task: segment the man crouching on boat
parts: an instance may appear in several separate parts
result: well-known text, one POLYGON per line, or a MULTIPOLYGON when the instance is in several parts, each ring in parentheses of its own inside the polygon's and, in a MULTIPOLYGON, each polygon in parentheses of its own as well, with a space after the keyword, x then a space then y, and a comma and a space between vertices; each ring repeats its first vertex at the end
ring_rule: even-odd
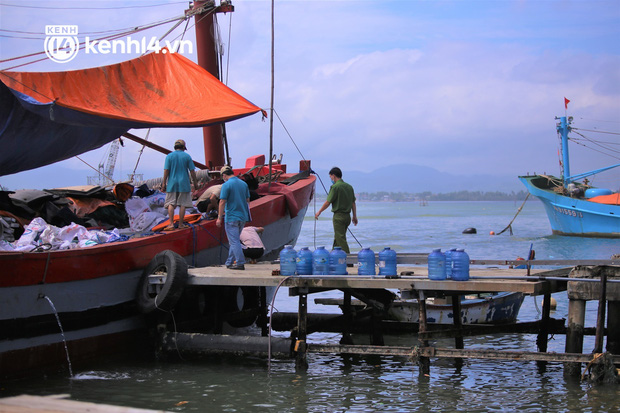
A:
POLYGON ((179 207, 179 219, 178 228, 182 229, 187 227, 184 223, 185 210, 192 207, 190 174, 195 188, 198 188, 198 182, 193 161, 190 155, 186 153, 186 146, 184 140, 178 139, 174 145, 174 151, 168 154, 165 159, 164 174, 162 186, 166 191, 166 197, 164 207, 168 208, 169 220, 169 225, 163 229, 166 231, 174 230, 174 212, 177 206, 179 207))

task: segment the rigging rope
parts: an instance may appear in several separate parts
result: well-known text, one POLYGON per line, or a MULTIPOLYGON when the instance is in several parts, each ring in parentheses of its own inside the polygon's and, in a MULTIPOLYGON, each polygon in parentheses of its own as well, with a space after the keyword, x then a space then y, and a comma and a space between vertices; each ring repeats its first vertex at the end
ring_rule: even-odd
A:
MULTIPOLYGON (((165 37, 173 30, 180 25, 181 21, 188 20, 203 9, 198 10, 189 10, 186 15, 171 18, 146 24, 143 26, 134 27, 129 29, 121 29, 105 31, 101 33, 111 32, 112 34, 95 39, 92 41, 114 40, 163 25, 174 22, 179 22, 163 36, 165 37), (120 32, 114 33, 118 30, 124 30, 120 32)), ((45 51, 34 53, 1 60, 0 63, 4 63, 12 61, 45 54, 45 51)), ((10 70, 42 61, 47 60, 47 55, 46 57, 14 66, 3 69, 1 70, 10 70)), ((86 41, 79 43, 78 49, 84 49, 86 46, 86 41)), ((209 10, 201 19, 211 14, 213 12, 209 10)))
MULTIPOLYGON (((282 120, 277 112, 274 107, 273 112, 278 119, 280 123, 283 128, 296 149, 304 162, 307 162, 305 157, 301 151, 293 138, 284 124, 282 120)), ((306 163, 306 165, 310 171, 316 175, 325 193, 328 194, 328 191, 320 176, 310 168, 308 164, 306 163)), ((348 228, 348 232, 355 240, 359 244, 360 248, 364 247, 351 230, 352 229, 348 228)), ((316 247, 316 221, 315 219, 314 232, 314 237, 315 249, 316 247)), ((315 214, 316 212, 316 204, 315 206, 315 214)), ((315 197, 315 203, 316 201, 316 195, 315 197)))

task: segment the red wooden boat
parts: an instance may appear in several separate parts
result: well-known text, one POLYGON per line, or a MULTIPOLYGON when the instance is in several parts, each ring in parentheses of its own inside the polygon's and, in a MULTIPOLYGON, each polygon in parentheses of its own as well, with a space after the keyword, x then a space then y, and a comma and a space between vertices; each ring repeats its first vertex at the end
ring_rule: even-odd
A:
MULTIPOLYGON (((39 252, 0 252, 0 379, 28 376, 50 370, 68 369, 68 359, 74 366, 101 356, 140 347, 149 318, 140 309, 136 299, 142 292, 138 283, 153 267, 153 258, 164 250, 174 251, 191 266, 221 265, 227 256, 225 233, 211 220, 202 220, 189 228, 85 248, 39 252)), ((0 72, 0 142, 5 150, 0 155, 0 176, 55 162, 98 147, 117 138, 131 128, 166 127, 204 127, 206 163, 214 170, 225 164, 221 142, 222 123, 255 113, 261 110, 223 85, 204 69, 212 69, 214 58, 207 53, 199 53, 199 66, 177 54, 152 54, 112 66, 68 72, 44 73, 0 72), (213 95, 214 103, 205 102, 205 95, 213 95), (72 85, 77 85, 78 93, 72 94, 72 85), (58 139, 49 144, 50 137, 58 139)), ((250 203, 252 225, 264 227, 265 258, 275 258, 284 245, 296 243, 306 210, 314 193, 315 177, 309 174, 309 164, 303 163, 304 174, 287 173, 285 165, 260 166, 266 157, 251 157, 244 168, 235 168, 235 174, 241 174, 254 167, 252 173, 265 175, 275 169, 280 170, 279 183, 265 184, 258 191, 263 195, 250 203)), ((189 307, 179 312, 177 322, 183 323, 183 314, 198 313, 208 319, 221 318, 223 314, 246 309, 246 305, 257 305, 255 292, 233 288, 225 291, 217 290, 192 291, 193 299, 184 301, 189 307), (237 300, 246 298, 246 304, 237 300)), ((198 49, 213 50, 211 37, 213 21, 210 17, 197 19, 198 49), (211 42, 211 48, 200 43, 211 42)), ((218 7, 197 1, 192 12, 198 16, 218 11, 218 7)), ((238 320, 230 324, 246 325, 248 320, 238 320)))

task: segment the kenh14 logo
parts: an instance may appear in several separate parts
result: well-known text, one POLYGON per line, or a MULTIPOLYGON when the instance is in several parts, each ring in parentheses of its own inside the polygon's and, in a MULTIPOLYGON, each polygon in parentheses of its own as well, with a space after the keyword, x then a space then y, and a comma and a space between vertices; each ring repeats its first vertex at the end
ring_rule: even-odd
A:
POLYGON ((92 40, 86 35, 82 46, 78 39, 78 25, 46 25, 45 28, 46 37, 45 42, 45 51, 48 57, 55 62, 60 63, 66 63, 74 59, 81 46, 86 54, 108 54, 112 53, 129 54, 145 54, 150 52, 159 53, 193 53, 193 45, 191 41, 187 40, 175 40, 171 42, 167 40, 161 42, 156 37, 152 37, 147 41, 145 37, 134 39, 129 36, 124 39, 112 39, 114 40, 98 39, 92 40))
POLYGON ((75 58, 79 50, 78 29, 78 25, 45 25, 45 32, 46 36, 45 41, 45 52, 49 59, 58 63, 65 63, 70 61, 75 58))

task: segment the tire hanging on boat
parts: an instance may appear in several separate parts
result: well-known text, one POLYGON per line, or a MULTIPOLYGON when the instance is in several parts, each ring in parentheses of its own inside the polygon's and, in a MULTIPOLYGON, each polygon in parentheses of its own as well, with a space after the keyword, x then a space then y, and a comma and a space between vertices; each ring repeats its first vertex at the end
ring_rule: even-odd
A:
POLYGON ((139 310, 143 313, 147 314, 159 309, 163 311, 169 311, 173 309, 182 294, 188 278, 188 266, 184 259, 178 254, 170 250, 166 250, 158 253, 144 270, 138 285, 137 295, 136 299, 139 310), (164 275, 165 278, 163 284, 149 284, 149 275, 164 275))

